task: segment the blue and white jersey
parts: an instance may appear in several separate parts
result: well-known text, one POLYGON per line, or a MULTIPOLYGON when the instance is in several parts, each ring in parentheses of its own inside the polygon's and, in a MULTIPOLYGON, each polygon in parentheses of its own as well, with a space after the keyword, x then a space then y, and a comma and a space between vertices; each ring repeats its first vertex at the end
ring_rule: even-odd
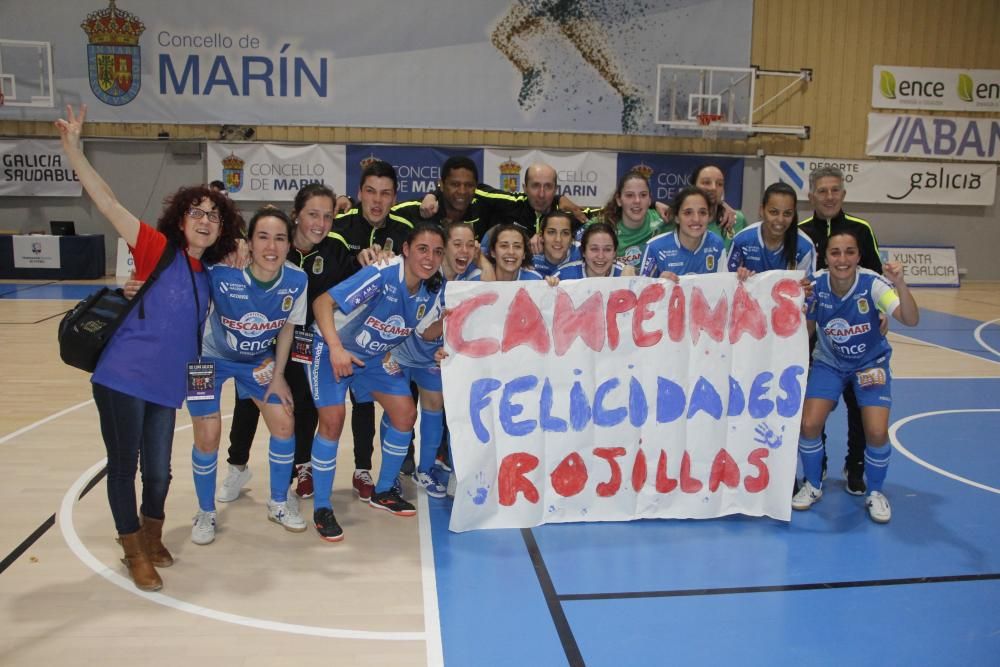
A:
MULTIPOLYGON (((785 261, 783 245, 775 251, 768 249, 762 237, 762 222, 757 222, 742 230, 733 238, 727 259, 727 270, 733 273, 742 266, 756 273, 773 270, 784 270, 788 268, 785 261)), ((808 235, 798 229, 795 259, 795 269, 804 271, 809 278, 816 272, 816 254, 814 245, 808 235)))
POLYGON ((273 286, 265 290, 254 282, 247 270, 234 268, 219 264, 207 267, 212 293, 212 305, 203 339, 203 356, 241 362, 256 363, 273 354, 271 348, 286 321, 300 326, 306 322, 307 302, 307 275, 300 269, 286 262, 273 286))
MULTIPOLYGON (((569 280, 582 279, 586 277, 584 261, 580 260, 566 264, 555 273, 554 275, 561 280, 569 280)), ((624 268, 620 263, 615 262, 612 267, 609 277, 620 277, 624 268)))
MULTIPOLYGON (((343 348, 365 362, 376 357, 380 358, 388 351, 402 344, 413 332, 418 322, 422 320, 433 304, 436 294, 429 291, 423 281, 415 294, 410 294, 405 282, 404 266, 400 256, 385 266, 370 265, 327 291, 340 309, 334 311, 334 322, 343 348)), ((322 336, 318 326, 314 324, 315 334, 322 336)))
POLYGON ((725 247, 723 239, 711 231, 706 231, 701 243, 696 250, 690 251, 681 244, 677 230, 655 237, 648 242, 642 259, 640 275, 656 277, 667 270, 680 276, 690 274, 703 274, 719 272, 724 261, 725 247))
POLYGON ((582 260, 579 244, 573 242, 570 247, 566 257, 562 262, 555 264, 549 261, 543 253, 533 255, 533 265, 536 272, 545 277, 555 274, 558 270, 572 262, 582 260))
MULTIPOLYGON (((433 303, 422 320, 418 323, 413 334, 406 339, 403 343, 393 350, 393 358, 401 365, 409 367, 416 367, 425 368, 437 365, 434 357, 436 350, 443 345, 443 336, 430 341, 424 339, 422 335, 426 329, 440 318, 445 306, 445 291, 446 281, 442 281, 441 287, 433 303)), ((481 281, 481 270, 474 265, 470 265, 464 272, 454 280, 481 281)))
POLYGON ((892 284, 873 271, 859 267, 855 283, 842 298, 837 296, 830 287, 829 273, 823 269, 816 274, 813 296, 810 300, 807 318, 816 322, 818 339, 813 354, 814 360, 844 371, 862 370, 892 350, 879 329, 879 311, 891 316, 900 303, 892 284))

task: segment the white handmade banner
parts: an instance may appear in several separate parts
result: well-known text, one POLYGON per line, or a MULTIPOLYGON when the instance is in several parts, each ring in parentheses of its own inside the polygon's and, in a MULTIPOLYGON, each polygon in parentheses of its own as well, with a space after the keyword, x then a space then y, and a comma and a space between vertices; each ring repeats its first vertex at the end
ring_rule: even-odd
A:
POLYGON ((877 65, 873 67, 872 90, 872 108, 971 111, 1000 111, 1000 70, 929 68, 877 65))
POLYGON ((536 163, 544 163, 550 165, 557 171, 557 195, 565 195, 578 205, 589 207, 603 206, 616 186, 618 153, 593 151, 575 152, 531 150, 500 151, 488 149, 484 152, 482 180, 488 184, 510 192, 525 191, 524 175, 527 167, 536 163))
POLYGON ((567 281, 554 288, 543 282, 486 283, 448 282, 446 300, 452 310, 445 325, 444 393, 458 481, 450 529, 527 527, 554 522, 629 520, 639 518, 708 518, 737 513, 788 520, 808 357, 800 272, 768 272, 739 284, 734 274, 681 277, 680 284, 642 277, 567 281))
POLYGON ((223 181, 231 199, 245 201, 292 201, 300 188, 311 183, 324 183, 340 194, 345 193, 346 173, 345 147, 341 145, 298 145, 223 143, 207 143, 206 182, 217 180, 223 181))
POLYGON ((942 116, 923 116, 900 114, 869 113, 866 154, 872 156, 887 156, 917 158, 935 158, 968 161, 995 162, 1000 161, 1000 118, 969 118, 942 116))
POLYGON ((76 174, 70 167, 63 154, 59 141, 54 140, 16 139, 18 140, 0 140, 0 196, 81 196, 81 185, 76 174))
POLYGON ((880 252, 884 262, 897 262, 902 265, 904 278, 909 286, 916 287, 960 287, 956 251, 954 246, 880 246, 880 252))
POLYGON ((988 163, 963 164, 959 163, 856 160, 800 157, 767 156, 765 160, 765 184, 780 181, 791 185, 796 191, 799 200, 807 200, 809 191, 809 174, 818 167, 830 165, 840 168, 843 172, 849 201, 897 204, 946 205, 969 205, 988 206, 994 204, 997 172, 996 165, 988 163))
POLYGON ((61 269, 60 237, 48 235, 15 235, 12 240, 13 264, 15 268, 38 269, 61 269))

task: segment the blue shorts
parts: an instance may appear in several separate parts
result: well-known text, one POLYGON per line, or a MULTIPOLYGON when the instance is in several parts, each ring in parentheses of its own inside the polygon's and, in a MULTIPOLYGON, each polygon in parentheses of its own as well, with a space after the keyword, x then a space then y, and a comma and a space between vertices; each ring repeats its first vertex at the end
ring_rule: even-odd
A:
POLYGON ((427 391, 442 392, 442 387, 441 370, 439 366, 425 367, 412 367, 403 365, 401 368, 407 377, 408 381, 415 383, 419 388, 427 391))
POLYGON ((889 408, 891 404, 891 375, 889 367, 889 355, 885 355, 864 368, 854 371, 844 371, 833 368, 821 362, 815 362, 810 369, 806 389, 806 398, 819 398, 831 400, 836 404, 839 398, 849 384, 853 385, 855 395, 860 407, 882 407, 889 408))
MULTIPOLYGON (((256 364, 234 361, 211 357, 206 357, 202 361, 215 363, 214 399, 187 401, 188 413, 194 417, 206 416, 220 412, 221 391, 224 383, 231 378, 235 380, 237 394, 240 399, 251 398, 262 401, 272 378, 274 367, 274 357, 267 357, 256 364)), ((280 398, 273 394, 268 397, 268 403, 281 404, 280 398)))
POLYGON ((329 355, 329 348, 321 337, 316 336, 313 359, 309 371, 309 381, 314 403, 317 408, 339 405, 343 405, 349 389, 353 391, 354 397, 359 402, 370 402, 374 400, 372 392, 378 392, 386 394, 411 396, 409 382, 399 365, 392 362, 389 353, 382 357, 364 359, 365 367, 354 366, 353 375, 335 381, 329 355))

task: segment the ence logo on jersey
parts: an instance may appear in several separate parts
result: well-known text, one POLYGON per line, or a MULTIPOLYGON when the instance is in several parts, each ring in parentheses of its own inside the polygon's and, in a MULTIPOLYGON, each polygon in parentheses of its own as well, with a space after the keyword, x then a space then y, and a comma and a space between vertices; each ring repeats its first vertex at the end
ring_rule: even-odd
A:
POLYGON ((239 333, 246 337, 255 338, 266 332, 281 329, 286 321, 284 318, 279 320, 270 321, 262 314, 258 312, 251 312, 242 316, 238 321, 222 316, 221 321, 226 328, 239 333))
POLYGON ((378 319, 373 316, 369 316, 365 322, 365 326, 378 331, 384 339, 393 339, 399 337, 405 337, 410 335, 412 328, 406 327, 404 319, 398 315, 393 315, 385 322, 378 319))
POLYGON ((870 324, 864 323, 852 326, 847 321, 842 318, 837 318, 830 321, 824 329, 824 332, 829 338, 838 343, 843 343, 848 341, 852 336, 864 334, 871 330, 870 324))

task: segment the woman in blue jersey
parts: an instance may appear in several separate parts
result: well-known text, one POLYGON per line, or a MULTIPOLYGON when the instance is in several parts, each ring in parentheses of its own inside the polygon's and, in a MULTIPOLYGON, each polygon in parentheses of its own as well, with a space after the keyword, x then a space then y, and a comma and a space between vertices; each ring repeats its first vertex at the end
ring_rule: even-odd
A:
POLYGON ((302 270, 286 262, 293 227, 285 213, 274 207, 264 207, 256 212, 249 224, 248 232, 251 262, 245 270, 216 264, 208 269, 212 290, 212 304, 203 344, 203 362, 214 365, 214 391, 202 400, 189 396, 188 409, 192 418, 195 443, 192 452, 192 469, 199 508, 192 527, 192 541, 202 546, 215 540, 217 516, 215 506, 217 463, 221 432, 220 396, 222 384, 229 378, 234 379, 239 397, 253 399, 270 431, 270 498, 267 505, 269 519, 294 533, 307 529, 294 502, 288 503, 288 482, 291 475, 295 448, 292 393, 283 375, 289 358, 295 326, 305 324, 307 303, 307 277, 302 270))
POLYGON ((539 223, 542 240, 542 252, 533 256, 533 269, 542 276, 550 276, 568 263, 579 260, 580 256, 579 249, 574 242, 572 233, 573 219, 571 214, 560 210, 555 210, 543 215, 539 223))
POLYGON ((587 226, 581 239, 582 259, 565 265, 551 277, 546 279, 553 285, 559 281, 595 277, 635 276, 634 269, 630 266, 624 266, 616 260, 618 243, 614 228, 606 222, 594 222, 587 226))
POLYGON ((210 291, 203 264, 217 262, 236 249, 242 222, 234 205, 225 195, 202 186, 183 188, 168 197, 155 229, 129 213, 85 157, 80 139, 86 113, 85 104, 77 117, 68 105, 66 118, 56 121, 62 144, 71 165, 94 204, 132 248, 137 278, 146 280, 166 252, 173 257, 109 341, 91 380, 107 454, 107 496, 130 577, 139 589, 150 591, 163 587, 156 568, 172 565, 172 556, 161 542, 165 503, 171 478, 170 463, 176 411, 184 401, 186 386, 186 364, 197 360, 200 332, 208 310, 210 291), (135 476, 141 460, 142 489, 141 522, 136 509, 135 476))
MULTIPOLYGON (((392 362, 400 366, 409 380, 418 386, 420 407, 420 444, 417 466, 412 476, 415 483, 422 488, 432 497, 445 497, 447 488, 447 470, 435 465, 437 453, 446 429, 440 367, 434 355, 442 346, 442 314, 445 308, 443 283, 434 304, 417 326, 414 333, 391 352, 392 362)), ((472 226, 463 222, 451 222, 444 226, 445 251, 441 269, 446 281, 488 281, 493 279, 493 268, 485 258, 478 254, 472 226)), ((442 461, 448 460, 445 453, 442 461)))
POLYGON ((667 278, 675 282, 680 275, 714 273, 719 271, 724 258, 725 248, 722 239, 716 234, 708 230, 710 205, 708 195, 697 187, 689 186, 682 189, 675 198, 671 208, 675 212, 677 227, 674 231, 659 235, 648 242, 641 264, 641 275, 667 278))
POLYGON ((895 262, 883 264, 884 276, 860 267, 860 243, 851 229, 830 236, 826 251, 827 269, 818 273, 807 317, 810 333, 816 332, 818 338, 808 379, 802 417, 799 451, 806 480, 791 502, 795 510, 807 510, 822 497, 822 468, 824 449, 821 434, 826 420, 848 383, 853 384, 861 411, 866 440, 865 461, 867 488, 866 507, 871 520, 884 524, 891 519, 890 504, 882 491, 891 449, 888 439, 888 423, 891 400, 890 345, 880 330, 880 311, 908 326, 917 325, 920 311, 904 279, 901 265, 895 262))
POLYGON ((531 258, 528 252, 529 238, 523 227, 510 223, 497 225, 491 232, 490 243, 490 257, 494 263, 496 280, 501 281, 536 280, 544 280, 543 276, 532 268, 531 258))
POLYGON ((617 256, 620 263, 630 266, 638 271, 646 244, 650 239, 666 231, 668 226, 656 211, 652 209, 649 181, 643 173, 633 170, 623 175, 617 185, 615 192, 597 217, 591 218, 590 224, 599 221, 606 222, 614 227, 618 241, 617 256))
POLYGON ((444 233, 434 224, 422 224, 412 230, 402 248, 402 256, 385 265, 367 267, 317 297, 313 303, 316 337, 310 375, 313 397, 319 413, 319 428, 313 443, 312 460, 314 487, 314 522, 321 537, 328 541, 340 541, 344 534, 336 520, 330 500, 336 468, 336 455, 345 417, 344 401, 349 388, 361 401, 374 400, 381 404, 388 417, 388 423, 382 431, 382 465, 369 506, 400 516, 413 516, 416 508, 401 497, 394 484, 407 451, 416 417, 416 409, 408 383, 400 369, 391 363, 388 352, 404 342, 432 306, 440 283, 439 271, 444 253, 444 233))
POLYGON ((727 259, 727 269, 732 272, 744 267, 755 273, 772 270, 803 270, 809 277, 815 272, 816 262, 815 248, 809 237, 798 229, 795 191, 787 184, 779 182, 771 184, 765 191, 760 209, 762 220, 740 231, 733 239, 727 259))

